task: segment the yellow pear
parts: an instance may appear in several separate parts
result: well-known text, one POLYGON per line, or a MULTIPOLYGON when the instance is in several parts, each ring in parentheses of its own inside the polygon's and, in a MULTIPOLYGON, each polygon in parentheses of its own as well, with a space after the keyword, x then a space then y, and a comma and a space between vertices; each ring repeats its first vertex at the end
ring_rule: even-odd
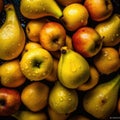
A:
POLYGON ((47 117, 46 113, 40 111, 38 112, 34 112, 27 110, 19 110, 15 113, 11 115, 18 120, 48 120, 47 117))
POLYGON ((19 22, 19 21, 15 12, 14 6, 11 4, 7 4, 6 6, 5 4, 6 18, 6 19, 3 25, 1 26, 0 31, 0 59, 6 60, 10 60, 18 57, 21 53, 24 47, 25 43, 25 34, 23 29, 20 23, 19 22))
POLYGON ((33 1, 29 0, 21 0, 20 3, 20 10, 23 16, 27 17, 25 18, 34 19, 39 18, 47 16, 52 16, 56 18, 60 18, 62 15, 62 11, 55 0, 33 0, 35 1, 31 0, 33 1))

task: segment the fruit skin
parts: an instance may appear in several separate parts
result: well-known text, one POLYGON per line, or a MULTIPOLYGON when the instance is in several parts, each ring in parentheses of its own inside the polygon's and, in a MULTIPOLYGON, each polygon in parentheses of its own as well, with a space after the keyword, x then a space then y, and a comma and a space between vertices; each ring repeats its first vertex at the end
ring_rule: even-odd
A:
POLYGON ((99 119, 105 119, 110 116, 115 109, 117 104, 118 94, 120 86, 120 74, 115 75, 117 76, 113 76, 113 77, 110 81, 103 83, 102 83, 98 85, 94 88, 89 91, 84 95, 83 102, 83 106, 86 112, 87 112, 95 117, 99 119))
POLYGON ((64 86, 58 81, 56 81, 55 85, 54 85, 49 94, 49 105, 53 110, 59 114, 68 114, 76 110, 78 105, 78 95, 76 91, 74 90, 76 89, 69 89, 64 86))
POLYGON ((0 0, 0 13, 3 9, 3 0, 0 0))
POLYGON ((49 22, 45 24, 42 28, 40 34, 40 43, 42 47, 49 51, 55 51, 60 50, 61 47, 64 46, 66 37, 66 32, 64 28, 60 23, 56 22, 49 22))
POLYGON ((62 114, 58 113, 55 111, 50 107, 48 107, 48 112, 50 120, 66 120, 69 116, 69 114, 62 114))
POLYGON ((0 67, 0 72, 1 70, 0 75, 0 81, 3 86, 8 87, 12 87, 13 88, 21 86, 26 80, 26 79, 22 72, 20 68, 20 64, 18 59, 16 59, 14 60, 8 61, 3 63, 0 67))
POLYGON ((66 46, 71 49, 73 50, 74 49, 73 46, 72 41, 72 37, 68 35, 66 35, 66 41, 65 46, 66 46))
POLYGON ((108 75, 112 73, 117 71, 120 67, 120 63, 119 65, 120 61, 120 59, 118 51, 114 48, 112 47, 103 47, 99 53, 93 58, 93 62, 98 71, 103 74, 108 75))
POLYGON ((22 110, 20 112, 20 110, 15 113, 11 115, 18 120, 27 120, 25 119, 30 120, 47 120, 47 115, 43 112, 39 111, 41 112, 34 112, 27 110, 22 110))
POLYGON ((49 92, 49 88, 46 84, 38 82, 34 82, 30 84, 27 85, 27 87, 26 85, 22 91, 21 96, 21 100, 26 107, 30 110, 34 112, 37 112, 43 109, 47 104, 48 96, 49 92))
POLYGON ((56 0, 59 4, 63 6, 67 6, 73 3, 81 3, 83 1, 81 0, 56 0))
POLYGON ((62 11, 58 5, 55 0, 44 0, 46 1, 40 0, 31 1, 25 0, 21 0, 20 3, 20 10, 22 15, 27 18, 32 19, 43 18, 41 17, 51 16, 56 18, 60 18, 62 15, 62 11))
POLYGON ((87 9, 90 15, 90 18, 95 21, 100 21, 98 22, 105 20, 110 17, 113 12, 113 6, 111 0, 96 0, 98 1, 94 0, 85 0, 84 3, 84 5, 87 9))
POLYGON ((59 60, 54 58, 53 59, 53 67, 51 73, 47 76, 46 80, 52 82, 54 82, 58 80, 58 76, 57 72, 58 68, 58 64, 59 60))
POLYGON ((42 46, 38 43, 30 41, 26 43, 22 53, 22 57, 23 55, 23 54, 27 52, 32 49, 37 48, 42 48, 42 46))
POLYGON ((14 6, 11 4, 7 4, 6 6, 5 4, 6 18, 6 19, 4 23, 0 29, 0 46, 1 44, 0 51, 0 59, 7 60, 11 60, 18 57, 21 53, 24 47, 26 38, 25 39, 25 34, 23 29, 20 23, 19 22, 15 12, 14 6))
POLYGON ((27 78, 31 81, 37 81, 45 79, 51 72, 53 65, 53 59, 50 53, 46 50, 42 48, 38 48, 40 47, 32 49, 25 53, 23 55, 20 62, 20 66, 21 70, 25 76, 27 78))
POLYGON ((82 56, 87 57, 92 57, 94 56, 101 50, 103 42, 102 43, 102 39, 98 32, 93 28, 91 27, 84 27, 80 28, 73 34, 72 39, 73 46, 74 50, 82 55, 82 56))
POLYGON ((116 45, 120 43, 120 15, 116 14, 113 14, 110 18, 102 22, 97 24, 95 28, 95 29, 100 35, 103 39, 103 46, 110 46, 114 47, 116 45))
POLYGON ((97 85, 99 81, 100 74, 99 73, 95 67, 96 66, 90 65, 90 76, 88 80, 86 80, 88 81, 78 87, 77 89, 82 91, 86 91, 91 89, 97 85))
POLYGON ((118 112, 120 115, 120 96, 118 99, 117 110, 118 108, 118 112))
POLYGON ((0 87, 0 116, 8 116, 16 112, 20 107, 21 103, 20 94, 17 90, 13 89, 9 89, 9 88, 2 87, 1 89, 0 87))
POLYGON ((86 26, 88 22, 88 19, 89 15, 87 10, 82 4, 76 3, 72 3, 74 4, 71 4, 67 6, 63 9, 63 17, 62 15, 61 20, 68 31, 74 31, 81 27, 86 26))
POLYGON ((88 80, 90 73, 89 65, 85 58, 83 57, 78 53, 70 49, 65 46, 63 47, 62 47, 61 51, 61 55, 58 65, 58 78, 59 80, 65 87, 70 88, 76 88, 84 83, 88 80))
POLYGON ((35 42, 39 42, 39 34, 41 30, 41 29, 45 23, 46 23, 50 20, 43 18, 41 19, 30 20, 27 24, 26 29, 27 38, 28 37, 30 41, 35 42))

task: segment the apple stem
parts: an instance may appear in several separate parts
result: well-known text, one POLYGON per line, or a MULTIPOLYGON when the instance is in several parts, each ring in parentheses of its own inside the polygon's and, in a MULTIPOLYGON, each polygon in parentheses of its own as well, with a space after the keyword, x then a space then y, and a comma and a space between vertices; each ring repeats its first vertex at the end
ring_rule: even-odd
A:
POLYGON ((4 106, 5 104, 5 100, 1 99, 0 100, 0 105, 4 106))
POLYGON ((61 51, 62 54, 65 54, 66 52, 65 48, 64 50, 63 48, 61 51))

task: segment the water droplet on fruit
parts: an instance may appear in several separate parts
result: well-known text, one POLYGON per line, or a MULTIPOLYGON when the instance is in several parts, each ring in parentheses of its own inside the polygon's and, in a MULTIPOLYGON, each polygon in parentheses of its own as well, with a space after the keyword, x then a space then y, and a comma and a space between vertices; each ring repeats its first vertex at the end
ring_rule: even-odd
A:
POLYGON ((110 57, 108 57, 108 60, 112 60, 112 58, 110 57))
POLYGON ((46 10, 43 6, 42 10, 45 11, 46 10))
POLYGON ((63 98, 60 98, 61 103, 63 100, 63 98))
POLYGON ((69 98, 68 100, 71 101, 73 99, 69 98))
POLYGON ((106 50, 104 53, 105 58, 107 55, 108 57, 108 52, 106 50))
POLYGON ((45 76, 47 73, 45 72, 41 75, 45 76))

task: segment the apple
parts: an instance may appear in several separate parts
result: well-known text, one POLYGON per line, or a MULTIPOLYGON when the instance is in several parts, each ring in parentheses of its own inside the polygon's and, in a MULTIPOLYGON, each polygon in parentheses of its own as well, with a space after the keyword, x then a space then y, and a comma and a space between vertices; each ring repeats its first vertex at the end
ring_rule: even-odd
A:
POLYGON ((90 76, 88 80, 83 84, 78 87, 77 89, 81 91, 86 91, 91 89, 97 85, 99 81, 100 76, 98 70, 94 67, 96 66, 90 65, 90 76))
POLYGON ((3 9, 3 0, 0 0, 0 13, 3 9))
POLYGON ((91 27, 81 27, 83 28, 79 28, 76 32, 73 33, 72 40, 73 46, 75 50, 75 51, 79 53, 85 57, 92 57, 96 55, 101 49, 102 47, 102 42, 103 44, 102 39, 101 37, 95 29, 91 27))
POLYGON ((87 10, 83 4, 78 3, 74 3, 72 4, 71 4, 67 6, 63 9, 63 16, 61 17, 61 21, 62 21, 65 27, 68 31, 74 31, 81 27, 86 26, 88 22, 88 19, 89 15, 87 10))
POLYGON ((21 93, 21 100, 24 105, 30 110, 34 112, 37 112, 43 109, 47 104, 49 92, 49 88, 45 83, 39 82, 33 82, 29 84, 24 87, 21 93))
POLYGON ((110 74, 115 72, 119 70, 120 66, 120 57, 118 52, 117 49, 116 49, 113 47, 102 47, 102 48, 99 53, 95 56, 94 55, 93 62, 98 71, 102 74, 106 75, 110 75, 110 74))
POLYGON ((23 54, 32 49, 37 48, 42 48, 42 47, 39 43, 31 41, 30 41, 26 43, 22 53, 22 57, 23 55, 23 54))
POLYGON ((65 45, 69 48, 73 50, 72 39, 70 35, 66 35, 66 41, 65 45))
POLYGON ((81 3, 83 1, 81 0, 56 0, 60 5, 64 6, 68 6, 69 4, 76 3, 81 3))
POLYGON ((53 63, 53 59, 50 53, 45 49, 38 47, 33 49, 32 49, 25 53, 23 55, 20 61, 20 66, 21 70, 25 76, 27 78, 32 81, 37 81, 45 79, 51 72, 52 71, 53 63))
POLYGON ((2 85, 6 87, 13 87, 11 88, 15 87, 13 88, 21 86, 25 81, 26 79, 22 72, 20 68, 20 64, 18 59, 14 59, 16 60, 7 61, 3 63, 0 67, 0 72, 1 70, 0 75, 1 80, 0 78, 0 80, 2 85))
POLYGON ((85 0, 84 3, 84 5, 87 9, 89 13, 92 20, 97 21, 102 21, 108 18, 112 15, 113 10, 113 6, 111 0, 85 0))
POLYGON ((49 22, 45 24, 42 28, 40 34, 40 43, 42 46, 44 48, 49 51, 55 51, 60 50, 61 47, 64 46, 66 37, 66 32, 64 28, 60 23, 56 22, 49 22))
POLYGON ((39 42, 39 35, 40 31, 44 24, 48 22, 49 20, 45 18, 41 18, 41 19, 30 20, 27 24, 25 31, 26 31, 26 34, 29 40, 35 42, 39 42))
POLYGON ((59 60, 55 58, 53 58, 53 68, 51 72, 47 77, 46 80, 52 82, 54 82, 58 80, 58 72, 57 74, 59 60))
POLYGON ((1 88, 0 89, 0 116, 8 116, 14 113, 19 109, 21 104, 21 100, 20 93, 15 89, 11 89, 3 87, 1 88))

